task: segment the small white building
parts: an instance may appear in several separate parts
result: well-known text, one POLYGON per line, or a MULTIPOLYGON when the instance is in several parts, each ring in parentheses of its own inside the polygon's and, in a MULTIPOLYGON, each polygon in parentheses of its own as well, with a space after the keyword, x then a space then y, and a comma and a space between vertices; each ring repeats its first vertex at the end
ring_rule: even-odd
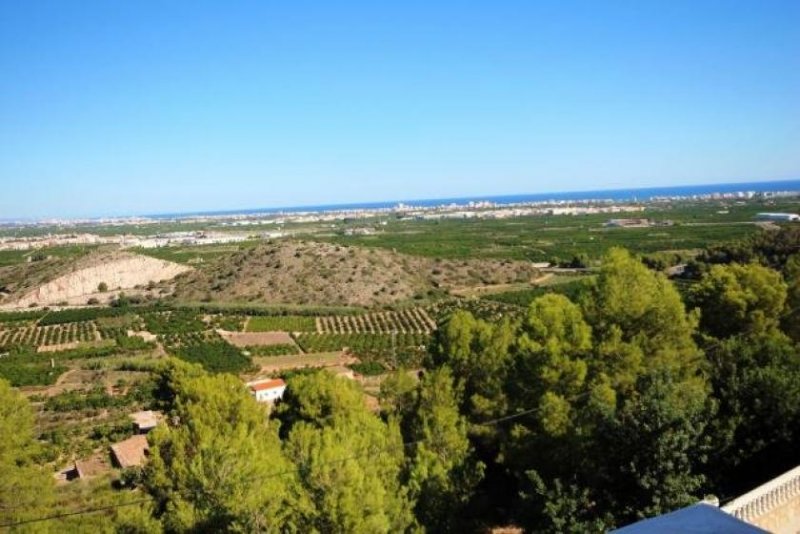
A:
POLYGON ((133 421, 139 434, 145 434, 156 427, 161 416, 161 413, 148 410, 146 411, 142 411, 131 414, 129 416, 133 421))
POLYGON ((765 212, 757 214, 756 218, 760 220, 782 221, 785 222, 796 222, 800 221, 800 215, 793 213, 765 212))
POLYGON ((281 399, 286 388, 286 383, 281 379, 271 379, 266 379, 258 380, 246 383, 246 385, 257 402, 267 403, 272 404, 278 400, 281 399))

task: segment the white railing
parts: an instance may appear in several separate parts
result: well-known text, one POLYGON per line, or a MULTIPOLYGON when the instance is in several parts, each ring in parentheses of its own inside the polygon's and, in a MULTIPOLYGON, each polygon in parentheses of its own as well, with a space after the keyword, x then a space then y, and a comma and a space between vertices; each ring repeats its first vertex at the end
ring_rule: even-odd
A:
POLYGON ((800 496, 800 465, 722 506, 722 510, 740 519, 748 522, 767 514, 776 508, 800 496))

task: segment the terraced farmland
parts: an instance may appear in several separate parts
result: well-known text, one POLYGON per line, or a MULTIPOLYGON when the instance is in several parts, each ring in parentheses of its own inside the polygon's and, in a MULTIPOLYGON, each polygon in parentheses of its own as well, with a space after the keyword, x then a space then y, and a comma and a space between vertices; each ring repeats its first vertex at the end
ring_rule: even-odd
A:
POLYGON ((254 316, 250 317, 246 324, 246 332, 288 331, 289 332, 314 331, 316 327, 314 317, 304 316, 254 316))
POLYGON ((113 337, 109 331, 99 329, 93 321, 84 321, 64 324, 41 326, 25 326, 6 329, 0 329, 0 347, 14 345, 45 346, 58 345, 67 343, 96 341, 113 337))
POLYGON ((360 315, 344 316, 329 316, 316 318, 316 332, 323 334, 358 334, 362 333, 375 334, 429 334, 436 328, 436 324, 422 307, 398 311, 384 311, 360 315))

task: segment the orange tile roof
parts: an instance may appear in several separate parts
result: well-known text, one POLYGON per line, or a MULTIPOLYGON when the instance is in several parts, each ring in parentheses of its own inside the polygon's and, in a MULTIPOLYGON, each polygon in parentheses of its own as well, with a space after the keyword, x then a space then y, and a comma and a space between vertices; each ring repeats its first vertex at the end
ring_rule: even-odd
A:
POLYGON ((267 380, 248 384, 249 388, 254 392, 277 388, 281 387, 285 387, 285 381, 281 379, 270 379, 272 380, 267 380))

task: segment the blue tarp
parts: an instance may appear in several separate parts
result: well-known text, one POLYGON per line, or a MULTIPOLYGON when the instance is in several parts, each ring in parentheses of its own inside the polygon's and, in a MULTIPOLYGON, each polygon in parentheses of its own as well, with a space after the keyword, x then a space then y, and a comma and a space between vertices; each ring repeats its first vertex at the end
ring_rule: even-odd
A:
POLYGON ((742 521, 723 511, 713 504, 699 503, 667 514, 637 522, 612 532, 622 534, 643 534, 664 533, 687 534, 762 534, 768 532, 755 526, 742 521))

